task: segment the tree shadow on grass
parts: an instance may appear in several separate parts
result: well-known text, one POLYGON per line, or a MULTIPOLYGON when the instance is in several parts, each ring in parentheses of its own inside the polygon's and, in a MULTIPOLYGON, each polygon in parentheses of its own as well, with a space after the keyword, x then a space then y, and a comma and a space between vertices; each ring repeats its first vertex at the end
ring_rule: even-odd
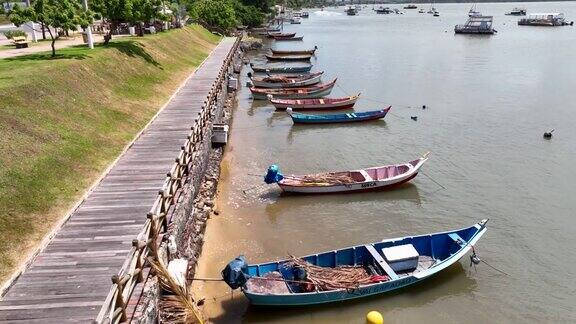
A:
POLYGON ((163 69, 160 63, 157 61, 147 52, 142 44, 136 41, 130 40, 131 41, 112 42, 108 44, 108 47, 116 49, 126 55, 133 57, 138 57, 144 59, 148 63, 153 65, 158 68, 163 69))
POLYGON ((52 57, 50 52, 43 52, 25 55, 5 58, 2 60, 12 62, 37 61, 64 60, 69 59, 82 60, 91 57, 85 53, 58 53, 58 50, 55 57, 52 57))

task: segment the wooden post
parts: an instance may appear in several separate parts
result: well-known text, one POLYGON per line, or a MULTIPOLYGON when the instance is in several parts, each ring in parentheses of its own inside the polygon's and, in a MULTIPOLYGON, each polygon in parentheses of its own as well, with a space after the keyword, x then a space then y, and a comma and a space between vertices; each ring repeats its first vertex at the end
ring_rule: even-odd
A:
MULTIPOLYGON (((117 285, 118 289, 117 288, 118 291, 116 297, 116 303, 115 301, 116 308, 120 307, 121 311, 119 315, 120 315, 120 321, 123 322, 127 320, 127 318, 125 308, 125 302, 123 297, 124 285, 124 284, 120 279, 118 275, 113 275, 111 279, 113 283, 117 285)), ((113 320, 114 322, 114 317, 113 320)))

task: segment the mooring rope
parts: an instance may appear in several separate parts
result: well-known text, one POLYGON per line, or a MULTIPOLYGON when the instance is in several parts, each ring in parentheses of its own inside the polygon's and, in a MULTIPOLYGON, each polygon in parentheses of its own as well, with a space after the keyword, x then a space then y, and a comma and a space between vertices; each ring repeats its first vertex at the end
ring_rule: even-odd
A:
MULTIPOLYGON (((389 105, 393 107, 410 108, 414 108, 416 107, 405 105, 396 105, 380 100, 361 95, 360 98, 363 99, 381 104, 385 105, 389 105)), ((340 84, 336 83, 336 87, 337 87, 347 96, 351 96, 350 92, 346 91, 340 84)), ((388 112, 388 114, 393 116, 401 120, 406 120, 402 116, 398 115, 393 112, 388 112)))
POLYGON ((470 266, 473 266, 473 264, 476 271, 476 265, 480 263, 481 262, 485 264, 494 270, 507 276, 511 276, 509 274, 493 266, 486 261, 478 257, 474 246, 472 244, 472 253, 470 256, 470 266))

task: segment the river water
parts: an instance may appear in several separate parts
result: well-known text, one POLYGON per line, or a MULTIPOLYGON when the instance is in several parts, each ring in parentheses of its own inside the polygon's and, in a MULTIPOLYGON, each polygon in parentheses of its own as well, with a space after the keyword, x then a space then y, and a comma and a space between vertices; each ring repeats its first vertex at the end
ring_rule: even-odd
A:
MULTIPOLYGON (((223 163, 217 208, 221 212, 209 221, 198 276, 217 277, 227 262, 242 253, 253 263, 317 252, 407 235, 427 233, 469 226, 484 218, 489 218, 488 231, 476 245, 479 256, 508 276, 481 264, 474 271, 467 257, 436 277, 396 293, 334 305, 290 310, 270 310, 249 306, 240 291, 232 294, 224 283, 199 283, 197 293, 207 298, 205 310, 214 323, 364 323, 364 316, 370 309, 382 312, 387 323, 538 322, 576 322, 576 253, 573 238, 576 234, 576 173, 573 168, 576 163, 576 27, 549 28, 517 26, 517 17, 503 15, 515 6, 525 6, 529 12, 564 12, 568 20, 576 20, 576 2, 556 3, 527 3, 479 4, 476 9, 494 17, 495 36, 453 35, 453 25, 465 22, 470 4, 437 4, 441 18, 407 9, 405 15, 376 15, 368 5, 355 17, 346 16, 341 9, 313 10, 301 25, 289 25, 284 29, 304 35, 304 42, 285 42, 273 45, 282 48, 318 48, 313 70, 325 70, 324 82, 338 76, 334 97, 363 92, 355 108, 358 112, 392 105, 391 113, 382 121, 359 124, 320 126, 293 126, 288 116, 262 101, 253 101, 245 86, 239 93, 230 140, 223 163), (269 164, 278 163, 284 173, 306 173, 351 169, 409 161, 428 151, 433 153, 422 173, 410 183, 393 191, 321 196, 284 196, 276 186, 258 186, 269 164), (552 140, 542 139, 542 133, 555 128, 552 140)), ((241 82, 247 82, 245 68, 241 82)))

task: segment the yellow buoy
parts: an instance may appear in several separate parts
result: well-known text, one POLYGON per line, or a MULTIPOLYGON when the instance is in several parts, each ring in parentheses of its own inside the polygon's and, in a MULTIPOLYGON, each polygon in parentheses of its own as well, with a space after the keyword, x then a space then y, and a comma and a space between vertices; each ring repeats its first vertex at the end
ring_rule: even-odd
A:
POLYGON ((377 311, 370 311, 366 316, 366 323, 369 324, 383 324, 384 322, 383 316, 377 311))

